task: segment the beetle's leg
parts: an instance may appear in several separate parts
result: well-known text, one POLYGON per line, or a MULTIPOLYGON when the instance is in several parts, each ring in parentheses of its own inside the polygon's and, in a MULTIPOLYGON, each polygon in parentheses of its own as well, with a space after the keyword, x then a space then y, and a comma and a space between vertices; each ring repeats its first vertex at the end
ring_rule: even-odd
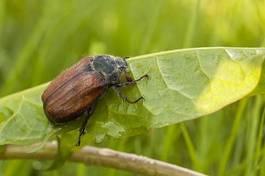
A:
POLYGON ((76 146, 80 146, 81 140, 81 138, 85 133, 86 128, 89 117, 92 115, 95 109, 96 103, 95 103, 91 105, 86 112, 85 118, 81 125, 80 129, 79 130, 79 135, 78 140, 76 146))
POLYGON ((134 104, 143 99, 144 99, 142 96, 135 100, 132 100, 128 99, 128 97, 122 93, 120 87, 113 86, 113 88, 119 97, 120 97, 127 102, 131 104, 134 104))
POLYGON ((134 80, 130 77, 126 75, 126 80, 128 81, 120 83, 113 85, 116 87, 124 87, 136 84, 136 82, 137 82, 145 78, 149 79, 148 78, 150 77, 146 74, 144 75, 139 78, 135 80, 134 80))

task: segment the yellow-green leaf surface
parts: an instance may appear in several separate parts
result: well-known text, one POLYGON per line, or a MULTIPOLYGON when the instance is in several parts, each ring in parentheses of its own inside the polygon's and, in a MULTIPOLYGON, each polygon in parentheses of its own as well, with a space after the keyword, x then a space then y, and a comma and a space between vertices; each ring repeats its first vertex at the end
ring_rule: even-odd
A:
MULTIPOLYGON (((123 101, 111 90, 99 101, 95 112, 89 121, 87 128, 88 133, 83 141, 88 141, 91 137, 97 141, 103 140, 105 136, 118 137, 125 135, 132 135, 150 128, 154 128, 161 127, 196 118, 216 111, 227 105, 255 92, 255 93, 264 92, 263 84, 261 79, 262 67, 265 55, 265 48, 232 48, 217 47, 213 48, 199 48, 176 50, 146 55, 135 57, 128 59, 130 70, 135 79, 145 74, 149 75, 151 79, 141 81, 137 85, 130 88, 126 88, 124 92, 131 99, 135 99, 141 95, 146 99, 144 101, 136 104, 129 104, 123 101)), ((58 130, 49 123, 43 112, 40 97, 47 84, 20 92, 0 99, 0 144, 28 144, 34 142, 39 142, 47 139, 54 134, 58 130)), ((71 126, 70 122, 67 126, 71 126)))

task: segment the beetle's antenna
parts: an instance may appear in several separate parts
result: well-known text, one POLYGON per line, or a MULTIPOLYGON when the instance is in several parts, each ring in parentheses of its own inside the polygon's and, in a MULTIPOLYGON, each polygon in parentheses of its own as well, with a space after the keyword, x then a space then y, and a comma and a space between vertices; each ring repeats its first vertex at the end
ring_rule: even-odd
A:
POLYGON ((131 58, 127 56, 128 57, 122 57, 123 60, 126 65, 127 67, 128 65, 126 59, 131 58))

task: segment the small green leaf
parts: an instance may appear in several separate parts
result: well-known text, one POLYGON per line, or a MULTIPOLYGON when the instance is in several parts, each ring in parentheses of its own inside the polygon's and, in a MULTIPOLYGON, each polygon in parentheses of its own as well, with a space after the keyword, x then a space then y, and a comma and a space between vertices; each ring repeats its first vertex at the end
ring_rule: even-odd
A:
MULTIPOLYGON (((265 48, 230 48, 216 47, 214 48, 199 48, 176 50, 146 55, 141 56, 128 59, 129 67, 134 78, 138 78, 146 73, 150 76, 150 80, 142 80, 135 86, 124 89, 124 92, 132 101, 142 95, 146 99, 136 104, 129 104, 123 101, 110 88, 104 98, 99 100, 95 113, 90 117, 87 128, 87 133, 83 138, 82 145, 92 140, 99 142, 107 136, 118 138, 124 135, 132 135, 143 132, 150 128, 154 128, 161 127, 196 118, 216 111, 227 105, 239 100, 249 95, 261 93, 265 90, 264 84, 263 63, 265 55, 265 48)), ((58 132, 58 128, 53 127, 48 121, 43 112, 42 105, 40 97, 47 84, 46 84, 0 99, 0 145, 7 144, 27 144, 35 142, 39 142, 58 134, 64 135, 66 129, 79 127, 69 123, 58 132)), ((70 135, 78 135, 78 130, 74 130, 70 135)))

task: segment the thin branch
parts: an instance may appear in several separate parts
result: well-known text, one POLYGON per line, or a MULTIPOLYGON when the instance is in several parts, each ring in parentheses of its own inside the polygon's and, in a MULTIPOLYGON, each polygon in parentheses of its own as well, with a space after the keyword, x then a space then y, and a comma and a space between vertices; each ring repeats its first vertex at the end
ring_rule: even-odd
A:
MULTIPOLYGON (((127 153, 116 151, 110 149, 91 147, 86 146, 78 151, 73 153, 69 160, 74 162, 83 163, 89 165, 94 165, 105 166, 134 172, 139 173, 150 176, 156 175, 175 176, 204 176, 204 174, 189 170, 185 168, 164 162, 145 157, 127 153)), ((26 148, 19 146, 10 145, 2 152, 0 152, 0 159, 28 159, 47 160, 51 160, 55 158, 57 153, 57 145, 54 143, 48 143, 43 150, 33 153, 29 153, 26 148)))

